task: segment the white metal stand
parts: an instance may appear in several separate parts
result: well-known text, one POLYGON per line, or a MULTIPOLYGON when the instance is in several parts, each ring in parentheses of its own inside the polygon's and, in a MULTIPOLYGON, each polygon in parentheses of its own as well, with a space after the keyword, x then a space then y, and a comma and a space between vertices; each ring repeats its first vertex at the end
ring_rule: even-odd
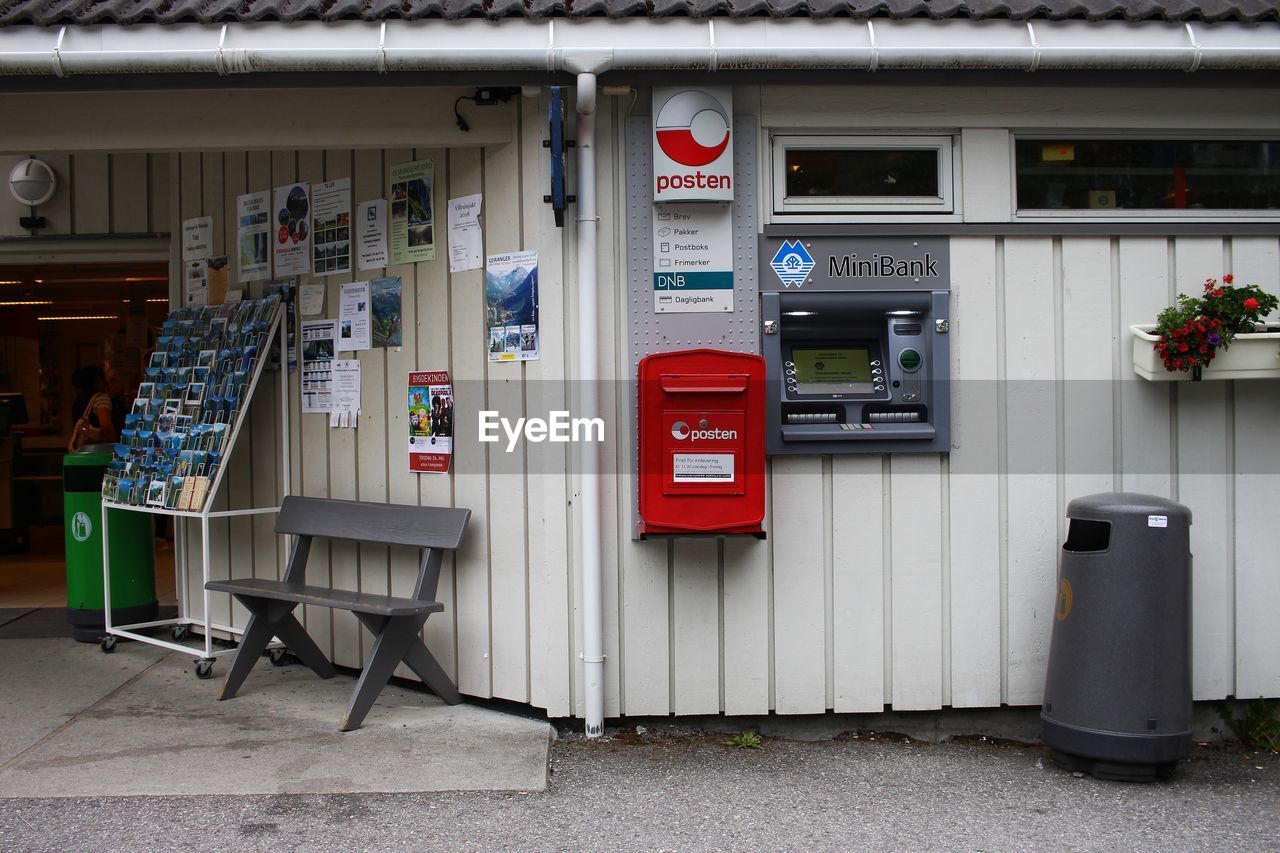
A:
MULTIPOLYGON (((266 363, 269 349, 265 347, 259 358, 223 452, 223 458, 200 511, 188 511, 159 507, 127 504, 103 500, 101 514, 105 627, 104 650, 113 649, 116 637, 123 637, 191 655, 197 659, 196 674, 203 679, 209 677, 215 657, 236 652, 234 648, 214 650, 212 643, 214 630, 240 636, 244 629, 210 622, 210 594, 204 585, 211 579, 209 529, 211 519, 253 515, 279 512, 279 505, 270 507, 215 511, 211 509, 229 464, 234 446, 266 363), (174 517, 175 570, 179 613, 177 618, 117 626, 112 624, 108 509, 174 517), (179 519, 199 520, 201 533, 201 587, 203 611, 199 619, 190 612, 189 602, 186 526, 179 519), (194 648, 176 641, 193 626, 203 629, 203 648, 194 648), (137 632, 145 628, 172 627, 175 643, 137 632)), ((287 316, 293 305, 283 302, 268 332, 267 341, 278 333, 280 378, 283 497, 291 493, 290 449, 288 330, 287 316)))

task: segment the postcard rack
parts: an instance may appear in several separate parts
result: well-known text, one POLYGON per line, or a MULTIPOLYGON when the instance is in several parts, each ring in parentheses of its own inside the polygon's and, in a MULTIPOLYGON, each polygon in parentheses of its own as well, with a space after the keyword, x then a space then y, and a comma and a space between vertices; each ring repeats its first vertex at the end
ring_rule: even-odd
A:
POLYGON ((167 319, 150 362, 103 483, 102 521, 105 630, 102 651, 112 652, 120 636, 196 657, 196 676, 209 678, 215 658, 235 650, 213 648, 214 631, 241 637, 243 629, 210 621, 210 594, 204 586, 210 579, 210 520, 279 512, 279 506, 220 510, 212 509, 273 342, 278 345, 283 495, 290 491, 290 454, 288 322, 282 322, 282 294, 258 300, 174 311, 167 319), (175 570, 179 611, 177 618, 123 625, 112 625, 108 509, 174 517, 175 570), (186 522, 199 522, 202 610, 198 616, 191 612, 186 522), (203 630, 203 648, 182 644, 194 626, 203 630), (140 632, 165 627, 171 628, 172 642, 140 632))

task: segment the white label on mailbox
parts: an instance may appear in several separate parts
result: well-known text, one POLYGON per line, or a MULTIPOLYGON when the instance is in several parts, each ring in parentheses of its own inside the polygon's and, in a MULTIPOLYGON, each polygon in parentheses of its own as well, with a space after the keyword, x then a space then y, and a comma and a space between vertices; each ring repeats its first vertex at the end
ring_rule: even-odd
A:
POLYGON ((1149 515, 1147 522, 1149 528, 1167 528, 1168 524, 1167 516, 1161 515, 1149 515))
POLYGON ((730 482, 734 480, 734 454, 673 454, 673 481, 677 483, 730 482))

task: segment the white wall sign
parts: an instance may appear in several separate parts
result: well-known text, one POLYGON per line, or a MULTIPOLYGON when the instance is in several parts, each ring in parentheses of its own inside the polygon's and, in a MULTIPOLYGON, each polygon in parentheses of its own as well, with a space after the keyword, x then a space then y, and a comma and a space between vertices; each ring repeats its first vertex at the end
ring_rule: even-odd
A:
POLYGON ((698 312, 728 312, 734 310, 734 276, 731 204, 654 204, 652 221, 654 256, 653 279, 655 313, 698 312))
POLYGON ((196 260, 210 257, 212 253, 213 225, 212 215, 185 220, 182 224, 182 252, 184 261, 196 260))
POLYGON ((653 91, 653 133, 654 201, 733 201, 732 112, 732 90, 728 87, 690 88, 686 87, 659 88, 653 91))

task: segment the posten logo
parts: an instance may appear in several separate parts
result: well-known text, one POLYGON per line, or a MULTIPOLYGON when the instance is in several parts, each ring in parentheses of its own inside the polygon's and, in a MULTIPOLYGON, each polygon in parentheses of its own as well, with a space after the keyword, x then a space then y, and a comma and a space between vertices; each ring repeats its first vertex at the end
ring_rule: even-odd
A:
MULTIPOLYGON (((737 430, 725 430, 714 428, 691 429, 685 421, 677 421, 672 424, 671 433, 674 438, 681 441, 686 440, 694 441, 703 440, 735 440, 739 437, 737 430)), ((707 427, 707 421, 703 420, 702 425, 707 427)))
POLYGON ((687 90, 676 93, 662 106, 655 124, 655 134, 662 151, 675 162, 690 167, 704 166, 718 159, 730 142, 730 130, 727 115, 715 97, 705 91, 687 90))
POLYGON ((727 87, 711 87, 706 89, 656 88, 654 94, 653 138, 654 144, 654 201, 731 201, 733 197, 732 128, 733 124, 732 93, 727 87))
POLYGON ((88 515, 81 510, 73 516, 71 527, 71 531, 75 540, 79 542, 84 542, 88 540, 92 534, 93 530, 92 522, 88 515))

